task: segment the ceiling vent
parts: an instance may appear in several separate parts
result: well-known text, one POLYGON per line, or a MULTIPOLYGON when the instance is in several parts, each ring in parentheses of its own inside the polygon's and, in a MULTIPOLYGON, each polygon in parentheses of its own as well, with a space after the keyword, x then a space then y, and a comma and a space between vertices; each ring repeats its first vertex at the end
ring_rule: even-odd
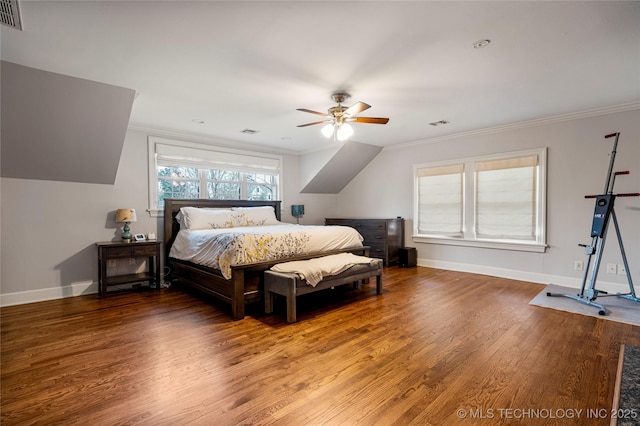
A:
POLYGON ((19 30, 22 30, 22 22, 20 17, 20 13, 18 4, 18 0, 0 0, 0 19, 2 24, 6 25, 19 30))

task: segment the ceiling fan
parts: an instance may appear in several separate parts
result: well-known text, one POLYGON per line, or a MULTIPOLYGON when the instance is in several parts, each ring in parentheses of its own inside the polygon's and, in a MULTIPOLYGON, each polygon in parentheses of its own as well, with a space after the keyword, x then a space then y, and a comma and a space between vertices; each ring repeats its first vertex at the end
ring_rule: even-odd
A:
POLYGON ((371 107, 370 105, 362 102, 358 102, 350 107, 343 106, 342 103, 351 96, 343 91, 332 94, 331 99, 338 104, 328 109, 328 113, 324 113, 303 108, 297 108, 298 111, 306 112, 327 117, 323 120, 299 125, 296 127, 304 127, 318 124, 327 123, 322 129, 322 133, 328 138, 335 134, 338 140, 343 141, 347 139, 353 134, 353 130, 348 123, 351 122, 375 124, 387 124, 390 118, 371 117, 356 117, 355 115, 371 107))

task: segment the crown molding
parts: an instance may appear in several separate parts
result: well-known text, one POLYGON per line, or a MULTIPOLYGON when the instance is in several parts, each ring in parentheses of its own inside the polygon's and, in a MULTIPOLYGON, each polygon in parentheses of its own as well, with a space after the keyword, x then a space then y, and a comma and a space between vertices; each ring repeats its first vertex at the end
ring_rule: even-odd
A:
POLYGON ((283 155, 300 155, 299 151, 286 150, 268 146, 254 144, 233 140, 226 140, 203 136, 156 128, 135 124, 129 124, 128 130, 145 133, 149 136, 171 139, 217 146, 249 150, 255 152, 283 155))
POLYGON ((464 137, 483 135, 497 133, 519 129, 575 120, 611 114, 631 111, 640 109, 640 101, 630 103, 588 110, 544 118, 525 121, 504 125, 475 130, 448 135, 385 147, 384 150, 399 149, 420 145, 434 143, 464 137))
MULTIPOLYGON (((383 150, 401 149, 414 146, 439 142, 464 137, 483 135, 557 123, 598 116, 631 111, 640 109, 640 101, 566 114, 491 127, 410 142, 383 147, 383 150)), ((130 124, 127 129, 146 133, 150 136, 156 136, 215 145, 247 149, 258 152, 298 156, 311 154, 340 147, 342 143, 335 142, 327 145, 302 151, 296 151, 258 145, 237 141, 224 140, 208 137, 155 128, 136 124, 130 124)))

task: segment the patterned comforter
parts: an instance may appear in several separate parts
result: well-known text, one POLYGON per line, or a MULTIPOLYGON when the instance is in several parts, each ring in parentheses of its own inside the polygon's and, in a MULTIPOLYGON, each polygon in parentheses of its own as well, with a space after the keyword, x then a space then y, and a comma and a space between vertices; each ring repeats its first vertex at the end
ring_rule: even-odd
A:
POLYGON ((289 258, 293 256, 362 246, 363 237, 354 229, 344 226, 313 226, 281 223, 277 225, 198 230, 180 230, 171 248, 169 256, 176 259, 188 261, 220 270, 225 279, 231 279, 231 266, 252 264, 256 262, 289 258))

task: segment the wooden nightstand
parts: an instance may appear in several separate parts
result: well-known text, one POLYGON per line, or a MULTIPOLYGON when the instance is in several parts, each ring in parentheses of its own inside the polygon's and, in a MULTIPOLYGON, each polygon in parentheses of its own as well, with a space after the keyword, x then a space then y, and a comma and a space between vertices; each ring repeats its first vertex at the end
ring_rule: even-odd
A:
POLYGON ((155 289, 160 289, 161 281, 161 273, 160 262, 162 254, 162 245, 161 241, 151 240, 153 241, 111 242, 97 242, 96 245, 98 249, 99 291, 100 297, 106 297, 108 286, 144 281, 148 281, 155 284, 155 289), (107 267, 109 260, 115 259, 132 258, 142 258, 147 258, 147 271, 140 273, 112 276, 107 276, 107 267))

